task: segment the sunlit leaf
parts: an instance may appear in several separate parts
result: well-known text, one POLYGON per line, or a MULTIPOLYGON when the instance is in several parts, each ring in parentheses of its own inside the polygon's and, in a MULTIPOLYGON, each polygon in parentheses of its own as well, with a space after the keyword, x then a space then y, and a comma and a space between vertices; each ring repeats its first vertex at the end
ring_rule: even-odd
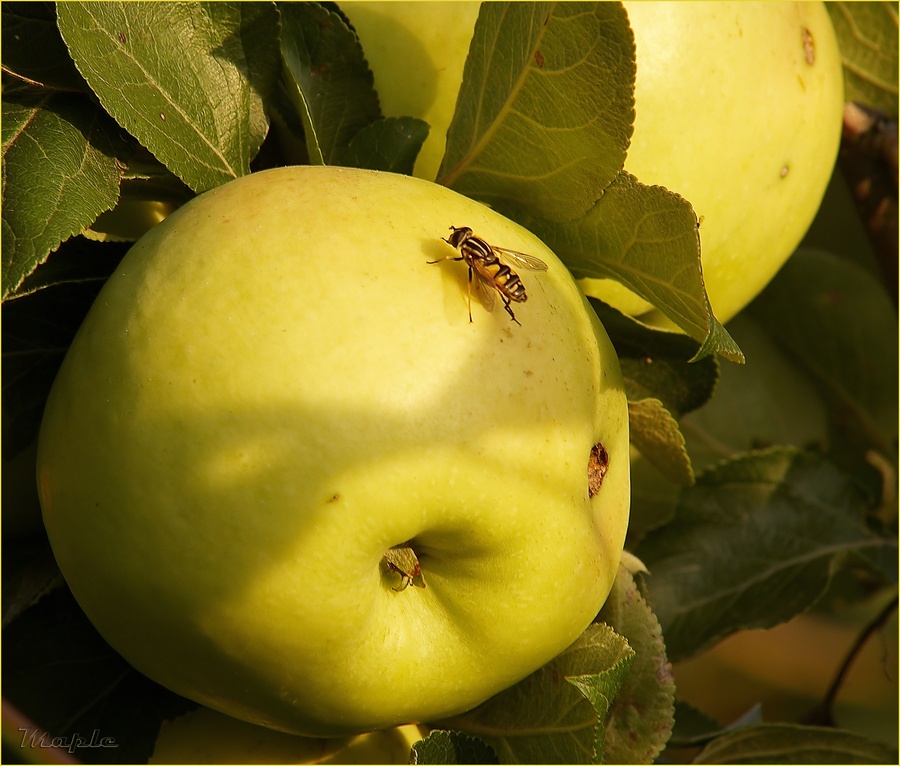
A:
MULTIPOLYGON (((631 763, 653 763, 665 747, 673 727, 675 685, 671 666, 668 662, 664 640, 658 620, 641 594, 632 575, 624 563, 620 567, 611 593, 597 619, 613 627, 618 635, 623 636, 634 651, 634 659, 616 694, 605 725, 604 762, 616 764, 631 763)), ((627 554, 624 561, 630 558, 638 568, 643 566, 637 559, 627 554)))
POLYGON ((3 299, 8 298, 47 256, 64 241, 90 225, 100 213, 113 207, 119 195, 120 167, 115 157, 119 147, 116 126, 84 97, 71 94, 53 94, 44 92, 32 98, 5 96, 3 103, 2 138, 3 160, 2 221, 3 299))
POLYGON ((483 4, 476 24, 454 118, 448 130, 446 153, 438 175, 438 182, 504 211, 514 208, 551 220, 571 220, 586 213, 622 166, 633 126, 634 42, 623 7, 617 3, 496 3, 483 4))
POLYGON ((128 2, 79 3, 58 3, 59 28, 77 67, 108 112, 129 132, 197 193, 249 173, 249 162, 256 155, 269 127, 262 99, 273 89, 280 67, 279 50, 273 42, 277 35, 278 15, 273 3, 176 3, 128 2))
POLYGON ((632 176, 622 171, 585 216, 574 221, 554 222, 535 217, 519 216, 518 220, 543 239, 577 277, 608 278, 615 279, 655 306, 683 331, 700 344, 694 360, 714 354, 736 361, 744 361, 740 350, 712 313, 702 277, 699 236, 696 215, 687 201, 661 187, 645 186, 632 176))
POLYGON ((471 711, 443 722, 441 726, 466 732, 486 741, 497 754, 501 763, 595 763, 602 753, 604 714, 598 709, 601 695, 606 701, 603 706, 607 709, 635 655, 626 641, 607 626, 595 624, 559 656, 524 680, 471 711))
POLYGON ((629 431, 632 443, 641 453, 667 480, 688 487, 694 483, 694 474, 688 454, 685 448, 685 441, 677 421, 658 399, 651 398, 628 401, 629 423, 629 431))

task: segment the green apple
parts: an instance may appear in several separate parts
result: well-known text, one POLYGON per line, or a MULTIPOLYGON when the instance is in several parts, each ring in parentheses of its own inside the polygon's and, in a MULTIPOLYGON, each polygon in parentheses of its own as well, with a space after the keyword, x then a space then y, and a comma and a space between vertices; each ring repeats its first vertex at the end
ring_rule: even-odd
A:
POLYGON ((309 736, 337 736, 444 717, 469 709, 531 673, 566 648, 589 624, 608 595, 621 553, 629 509, 628 412, 616 352, 568 271, 536 237, 488 208, 438 185, 407 176, 339 168, 297 167, 258 172, 206 193, 175 212, 136 243, 103 289, 68 353, 47 403, 38 447, 38 482, 45 523, 58 563, 79 603, 105 638, 143 673, 183 695, 243 720, 309 736), (469 320, 467 266, 445 240, 451 225, 471 227, 488 242, 531 254, 547 263, 547 271, 521 271, 528 301, 514 304, 518 325, 497 305, 491 313, 473 298, 469 320))
POLYGON ((255 764, 319 763, 336 764, 408 764, 411 746, 427 735, 416 726, 409 725, 371 732, 347 738, 310 738, 275 731, 229 717, 205 707, 201 707, 171 721, 163 721, 150 762, 154 764, 217 764, 232 763, 255 764))
POLYGON ((444 154, 447 130, 454 112, 469 46, 481 3, 466 0, 392 1, 354 1, 341 4, 341 8, 357 32, 371 70, 384 114, 388 116, 412 116, 426 121, 431 128, 416 161, 414 175, 427 180, 435 180, 444 154))
MULTIPOLYGON (((718 319, 728 321, 758 294, 791 254, 813 220, 828 183, 840 141, 843 86, 840 52, 824 3, 777 3, 625 2, 636 43, 635 127, 624 168, 646 184, 664 186, 689 200, 701 220, 700 233, 705 284, 718 319)), ((432 130, 415 173, 434 179, 440 162, 479 3, 437 3, 433 12, 416 9, 417 3, 355 2, 342 6, 358 32, 387 114, 407 114, 428 120, 432 130), (418 65, 409 66, 411 51, 418 65)), ((581 280, 583 290, 635 316, 650 311, 652 306, 612 280, 581 280)))

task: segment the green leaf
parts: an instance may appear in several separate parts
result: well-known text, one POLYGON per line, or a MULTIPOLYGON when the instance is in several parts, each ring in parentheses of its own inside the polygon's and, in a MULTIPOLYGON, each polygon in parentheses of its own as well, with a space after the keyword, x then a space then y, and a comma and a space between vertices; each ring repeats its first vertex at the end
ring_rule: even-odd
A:
MULTIPOLYGON (((123 255, 126 247, 121 245, 103 245, 75 236, 63 243, 55 253, 23 283, 15 298, 4 303, 2 309, 3 336, 2 427, 3 459, 7 460, 36 440, 46 399, 61 362, 75 334, 102 286, 123 255)), ((34 468, 32 464, 31 473, 33 482, 34 468)))
POLYGON ((651 603, 662 625, 672 661, 687 658, 739 629, 773 627, 810 607, 825 590, 836 556, 872 549, 896 552, 897 540, 875 536, 865 525, 866 499, 848 477, 818 455, 784 447, 742 456, 700 474, 694 488, 682 490, 673 521, 644 536, 636 553, 651 571, 648 581, 651 603))
POLYGON ((600 695, 608 702, 613 699, 625 673, 633 660, 634 653, 625 640, 606 625, 591 625, 580 638, 555 659, 516 685, 492 698, 472 711, 440 723, 441 727, 460 730, 485 740, 497 754, 501 763, 597 763, 597 744, 602 745, 604 719, 598 711, 600 695))
POLYGON ((5 544, 3 550, 2 613, 2 625, 4 630, 14 620, 27 609, 35 604, 45 595, 54 589, 63 585, 62 577, 46 537, 42 535, 25 539, 16 539, 14 543, 5 544))
POLYGON ((750 306, 750 313, 817 384, 829 401, 833 419, 839 429, 836 455, 875 449, 896 463, 896 448, 898 429, 898 327, 896 310, 878 280, 856 263, 822 251, 798 250, 789 260, 777 277, 750 306))
POLYGON ((604 763, 653 763, 665 747, 673 727, 675 685, 659 622, 640 592, 631 573, 621 563, 612 591, 597 619, 606 623, 627 640, 634 651, 634 660, 615 697, 605 727, 604 763))
POLYGON ((448 130, 446 151, 437 181, 506 213, 514 208, 549 220, 570 220, 586 214, 623 165, 633 126, 634 40, 623 7, 617 3, 483 3, 474 32, 453 120, 448 130))
POLYGON ((95 762, 146 763, 151 754, 161 721, 182 713, 197 705, 154 683, 137 672, 103 640, 80 609, 67 588, 57 588, 13 621, 3 632, 4 653, 17 659, 14 666, 4 670, 4 700, 37 724, 52 737, 63 737, 73 743, 73 757, 79 760, 89 758, 95 762), (95 729, 115 744, 100 751, 85 746, 95 729))
POLYGON ((497 756, 487 744, 475 737, 457 731, 433 730, 425 739, 413 744, 410 763, 417 764, 494 764, 498 763, 497 756))
POLYGON ((122 151, 116 137, 117 127, 82 95, 44 93, 37 94, 4 94, 2 129, 3 163, 2 217, 3 299, 7 299, 48 255, 64 241, 89 226, 100 213, 113 207, 119 195, 120 168, 115 155, 122 151))
POLYGON ((357 133, 340 157, 341 165, 411 175, 417 158, 429 131, 429 126, 424 121, 407 117, 402 118, 385 118, 370 124, 357 133))
POLYGON ((898 112, 898 22, 896 2, 828 2, 826 5, 838 39, 843 63, 846 100, 853 101, 876 108, 896 116, 898 112))
POLYGON ((747 355, 747 363, 743 365, 723 365, 715 396, 701 408, 680 418, 680 425, 691 460, 697 469, 744 452, 780 444, 824 448, 828 441, 828 413, 822 396, 803 368, 780 347, 777 340, 748 312, 742 312, 729 323, 729 329, 747 355))
POLYGON ((4 71, 26 82, 49 89, 84 92, 88 90, 87 85, 78 72, 59 33, 54 2, 8 2, 2 4, 2 47, 2 62, 4 71))
MULTIPOLYGON (((410 118, 383 118, 373 83, 374 79, 355 34, 338 14, 314 3, 286 3, 279 6, 282 19, 281 45, 284 62, 283 83, 286 94, 301 122, 308 155, 312 164, 331 164, 411 174, 417 155, 428 133, 428 125, 421 120, 410 118)), ((286 125, 295 123, 295 116, 288 114, 284 115, 286 125)))
POLYGON ((744 361, 740 350, 713 315, 703 282, 700 257, 700 242, 695 213, 687 201, 663 188, 642 185, 632 176, 622 171, 596 204, 580 219, 567 222, 556 222, 520 215, 517 220, 542 238, 578 278, 586 277, 615 279, 652 304, 689 336, 701 344, 693 359, 697 360, 715 353, 733 361, 744 361))
POLYGON ((658 398, 668 410, 678 416, 703 406, 711 397, 716 387, 720 372, 720 365, 714 357, 688 362, 698 351, 698 343, 681 334, 647 326, 596 299, 588 298, 614 345, 621 364, 628 399, 635 400, 650 397, 658 398))
POLYGON ((365 60, 357 38, 338 15, 315 3, 284 3, 279 6, 282 24, 281 46, 285 69, 283 77, 289 94, 302 121, 311 164, 339 164, 338 158, 359 131, 382 117, 377 95, 373 86, 374 78, 365 60))
POLYGON ((897 752, 886 746, 851 732, 833 728, 805 726, 790 724, 771 723, 739 728, 714 740, 694 759, 693 763, 718 764, 884 764, 897 762, 897 752))
POLYGON ((636 400, 628 400, 629 426, 631 442, 641 453, 663 476, 667 480, 683 486, 691 486, 694 482, 694 474, 678 422, 659 400, 654 398, 636 400))
POLYGON ((59 28, 77 66, 107 111, 162 162, 198 193, 249 173, 249 163, 259 149, 269 127, 263 100, 273 89, 280 67, 279 50, 272 42, 277 38, 278 14, 272 3, 176 3, 130 2, 68 3, 58 4, 59 28))

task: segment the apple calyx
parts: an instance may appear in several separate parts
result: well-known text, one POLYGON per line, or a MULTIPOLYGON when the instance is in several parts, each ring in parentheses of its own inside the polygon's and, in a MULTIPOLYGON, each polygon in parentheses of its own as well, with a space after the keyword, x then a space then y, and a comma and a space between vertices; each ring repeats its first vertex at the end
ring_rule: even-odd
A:
POLYGON ((383 575, 388 581, 392 581, 392 589, 398 592, 402 591, 411 585, 422 589, 426 587, 419 560, 413 548, 408 544, 391 547, 385 554, 381 562, 383 575))

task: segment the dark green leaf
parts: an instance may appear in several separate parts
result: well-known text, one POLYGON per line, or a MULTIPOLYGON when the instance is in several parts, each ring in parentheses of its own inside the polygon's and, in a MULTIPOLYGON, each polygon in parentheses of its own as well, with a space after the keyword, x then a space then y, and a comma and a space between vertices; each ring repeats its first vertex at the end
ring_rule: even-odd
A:
POLYGON ((284 78, 286 89, 302 121, 308 153, 312 164, 340 164, 339 158, 354 137, 371 123, 381 118, 380 106, 373 85, 374 80, 356 36, 338 15, 315 3, 283 3, 280 8, 282 22, 281 45, 285 68, 284 78))
POLYGON ((285 93, 293 111, 282 109, 285 127, 300 122, 308 156, 313 164, 331 164, 411 174, 419 151, 428 133, 428 126, 423 121, 411 118, 383 118, 373 83, 373 77, 356 36, 340 15, 314 3, 288 3, 280 6, 282 21, 281 44, 285 66, 282 80, 285 93))
POLYGON ((647 460, 651 462, 666 480, 685 486, 691 486, 694 482, 694 474, 678 422, 659 400, 654 398, 628 400, 629 426, 631 442, 647 460))
MULTIPOLYGON (((64 583, 46 536, 41 534, 23 539, 9 540, 8 532, 4 531, 3 553, 2 560, 3 569, 2 594, 2 625, 4 629, 15 619, 27 609, 39 601, 41 597, 64 583)), ((8 508, 4 506, 4 530, 6 530, 8 508)))
POLYGON ((634 651, 634 660, 615 697, 605 725, 604 762, 617 764, 628 763, 653 763, 665 746, 674 725, 673 718, 675 687, 671 666, 668 661, 660 624, 641 594, 632 575, 624 563, 620 567, 613 589, 597 619, 611 626, 617 633, 625 638, 634 651))
POLYGON ((497 764, 498 760, 496 755, 487 744, 475 737, 457 731, 433 730, 425 739, 418 742, 413 745, 410 763, 417 764, 497 764))
POLYGON ((702 278, 700 255, 700 243, 695 214, 687 201, 661 187, 645 186, 623 171, 608 188, 598 202, 580 219, 563 223, 522 216, 517 219, 544 240, 577 277, 610 278, 620 282, 656 307, 684 332, 702 345, 693 358, 697 360, 715 353, 733 361, 744 361, 740 350, 712 313, 702 278))
POLYGON ((750 306, 750 313, 757 321, 816 383, 830 402, 833 419, 839 429, 835 455, 874 449, 895 462, 898 426, 898 327, 896 310, 878 280, 857 264, 822 251, 799 250, 791 258, 776 278, 750 306))
POLYGON ((897 752, 887 747, 852 732, 831 728, 772 723, 739 728, 716 739, 705 748, 693 762, 707 764, 885 764, 897 762, 897 752))
POLYGON ((429 128, 426 122, 411 118, 385 118, 370 124, 357 133, 340 157, 341 165, 411 175, 419 152, 428 134, 429 128))
POLYGON ((89 740, 93 731, 109 741, 109 747, 89 748, 75 746, 73 755, 80 759, 87 757, 94 763, 142 763, 149 758, 162 719, 185 711, 195 705, 148 680, 128 665, 100 636, 90 624, 66 588, 58 588, 20 616, 3 632, 4 698, 52 737, 63 737, 75 744, 89 740))
POLYGON ((109 113, 184 182, 198 193, 249 173, 249 163, 261 146, 268 128, 263 99, 273 90, 280 67, 279 50, 272 42, 277 38, 278 14, 272 3, 201 3, 107 2, 99 3, 59 3, 59 27, 77 67, 109 113))
POLYGON ((713 356, 693 362, 687 361, 697 354, 698 344, 682 334, 647 326, 595 299, 588 299, 612 340, 621 364, 627 396, 632 400, 654 397, 660 400, 669 411, 678 416, 701 407, 710 399, 717 384, 720 365, 713 356))
POLYGON ((844 70, 846 100, 853 101, 877 108, 896 116, 898 112, 898 22, 896 2, 826 2, 839 43, 844 70))
POLYGON ((747 355, 747 363, 743 365, 723 365, 715 395, 705 406, 681 418, 680 425, 690 457, 698 470, 713 463, 740 453, 780 444, 823 448, 828 442, 828 417, 823 398, 800 365, 780 348, 777 341, 746 311, 729 322, 729 329, 747 355))
POLYGON ((65 240, 89 226, 100 213, 113 207, 119 195, 120 168, 115 155, 122 152, 116 136, 117 127, 83 96, 45 93, 32 99, 12 101, 5 97, 3 103, 2 138, 3 151, 2 242, 3 270, 2 281, 3 299, 8 298, 47 256, 65 240))
POLYGON ((762 706, 758 704, 754 705, 735 721, 725 727, 715 720, 683 700, 675 700, 675 725, 669 745, 673 747, 691 747, 705 744, 718 737, 737 728, 758 724, 763 721, 762 712, 762 706))
POLYGON ((636 552, 649 568, 650 601, 662 625, 671 660, 685 659, 739 629, 771 627, 787 620, 811 606, 826 588, 835 557, 873 548, 896 550, 896 540, 874 536, 863 522, 868 507, 857 486, 829 462, 813 454, 787 448, 749 454, 718 466, 698 476, 696 486, 682 491, 673 521, 647 534, 636 552))
POLYGON ((497 754, 501 763, 597 763, 597 745, 602 743, 604 721, 597 709, 599 694, 611 701, 635 655, 624 639, 606 625, 592 625, 574 644, 545 666, 511 688, 497 695, 472 711, 440 723, 442 727, 464 731, 485 740, 497 754))
POLYGON ((4 70, 25 81, 50 89, 54 89, 84 92, 88 87, 78 72, 59 33, 54 2, 7 2, 2 4, 2 62, 4 70))
POLYGON ((670 521, 674 514, 681 489, 679 485, 665 479, 652 463, 641 455, 634 447, 631 451, 631 506, 626 541, 626 549, 636 549, 640 541, 648 531, 670 521))
POLYGON ((448 130, 446 152, 437 181, 505 212, 515 208, 549 220, 570 220, 586 214, 621 168, 633 127, 634 42, 623 7, 617 3, 483 3, 476 24, 454 118, 448 130))
MULTIPOLYGON (((2 431, 4 470, 7 462, 26 448, 33 449, 46 398, 65 353, 84 317, 106 279, 124 253, 126 246, 93 244, 80 236, 67 241, 22 285, 21 292, 28 294, 5 302, 2 307, 3 338, 2 431)), ((4 503, 4 530, 14 526, 6 523, 15 510, 4 503)), ((4 501, 13 484, 4 472, 4 501)), ((34 482, 34 463, 29 469, 34 482)))

